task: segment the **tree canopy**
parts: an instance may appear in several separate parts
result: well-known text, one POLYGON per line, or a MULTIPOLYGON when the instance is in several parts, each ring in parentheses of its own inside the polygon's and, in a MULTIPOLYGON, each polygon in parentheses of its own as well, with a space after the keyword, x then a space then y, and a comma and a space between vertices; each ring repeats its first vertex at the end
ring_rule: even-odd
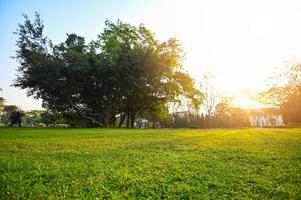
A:
POLYGON ((271 78, 272 85, 267 91, 263 92, 258 95, 258 99, 262 102, 266 104, 271 105, 281 110, 284 116, 286 123, 301 123, 301 109, 300 105, 301 101, 301 63, 296 61, 289 63, 286 67, 284 71, 279 71, 276 75, 271 78))
POLYGON ((20 64, 18 76, 14 82, 14 86, 27 90, 29 95, 43 100, 43 106, 48 110, 65 115, 75 115, 104 127, 114 126, 116 118, 118 115, 122 120, 127 119, 127 125, 133 127, 135 119, 140 116, 145 116, 149 113, 162 110, 157 106, 167 105, 168 102, 176 101, 180 95, 185 96, 197 110, 203 100, 203 94, 195 88, 193 80, 188 74, 183 72, 181 65, 183 54, 179 41, 174 37, 163 43, 155 39, 155 35, 143 25, 136 27, 118 20, 116 24, 107 19, 104 31, 99 35, 97 40, 86 43, 84 38, 73 33, 68 35, 65 41, 55 45, 43 34, 44 25, 37 12, 32 22, 25 14, 25 22, 21 24, 15 33, 18 36, 16 58, 20 64))

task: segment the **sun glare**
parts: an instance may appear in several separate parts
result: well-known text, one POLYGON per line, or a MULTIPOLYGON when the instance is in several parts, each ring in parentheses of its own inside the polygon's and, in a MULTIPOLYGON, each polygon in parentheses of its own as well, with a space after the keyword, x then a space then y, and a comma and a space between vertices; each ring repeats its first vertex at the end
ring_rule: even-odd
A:
POLYGON ((262 104, 261 104, 253 98, 252 97, 247 95, 248 94, 239 94, 241 95, 237 95, 233 97, 233 102, 234 106, 238 106, 245 109, 254 109, 266 107, 262 104))
MULTIPOLYGON (((223 1, 189 1, 167 0, 165 1, 158 1, 154 7, 149 9, 145 23, 151 27, 159 38, 165 39, 171 36, 175 36, 182 42, 186 55, 184 67, 196 80, 200 80, 205 72, 209 72, 215 75, 215 87, 219 89, 222 93, 233 96, 238 92, 246 90, 254 93, 263 91, 267 88, 266 81, 273 70, 294 57, 301 58, 301 52, 296 44, 300 44, 300 40, 296 40, 298 33, 301 33, 301 28, 296 26, 296 19, 300 18, 301 14, 296 14, 296 8, 301 5, 296 1, 283 2, 270 0, 266 1, 241 1, 237 0, 223 1), (155 9, 156 16, 153 15, 155 9)), ((240 99, 241 106, 248 107, 259 106, 253 101, 245 97, 240 99)))

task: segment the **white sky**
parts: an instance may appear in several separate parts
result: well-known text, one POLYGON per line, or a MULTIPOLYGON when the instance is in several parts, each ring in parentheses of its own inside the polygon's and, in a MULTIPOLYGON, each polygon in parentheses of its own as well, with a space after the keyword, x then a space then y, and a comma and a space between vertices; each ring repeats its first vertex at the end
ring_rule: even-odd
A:
MULTIPOLYGON (((143 23, 154 32, 159 39, 165 40, 170 37, 175 36, 181 41, 186 52, 185 68, 195 79, 201 79, 204 72, 209 72, 214 75, 214 85, 222 92, 228 94, 236 94, 246 90, 254 92, 260 91, 265 88, 265 81, 276 67, 284 66, 284 62, 292 59, 301 60, 301 0, 154 0, 142 1, 139 5, 132 1, 128 0, 129 5, 112 18, 106 17, 113 20, 117 17, 124 21, 136 25, 143 23)), ((5 97, 9 103, 19 104, 22 108, 27 109, 38 108, 39 103, 27 103, 34 100, 25 97, 25 92, 15 92, 18 90, 13 90, 10 96, 7 91, 5 97)), ((92 35, 96 36, 99 32, 99 28, 95 27, 98 31, 92 34, 90 30, 86 33, 82 30, 81 36, 88 36, 87 41, 92 35)), ((103 25, 105 18, 101 18, 99 24, 103 25)), ((115 2, 114 6, 123 7, 115 2)), ((47 21, 45 21, 45 27, 47 27, 47 21)), ((68 32, 63 29, 63 33, 68 32)))
POLYGON ((215 0, 205 1, 171 1, 163 1, 159 9, 156 7, 148 11, 145 24, 151 24, 152 30, 164 30, 159 32, 162 36, 176 35, 182 42, 186 51, 186 61, 185 66, 192 75, 196 78, 201 78, 203 71, 210 71, 215 77, 217 84, 221 90, 226 91, 240 90, 246 88, 250 88, 258 91, 264 88, 264 81, 267 77, 275 68, 283 65, 283 62, 294 58, 301 59, 301 1, 296 1, 284 0, 280 1, 274 0, 235 0, 219 1, 215 0), (154 18, 154 9, 158 15, 154 18), (171 12, 166 12, 170 7, 172 7, 171 12), (165 30, 168 30, 166 35, 165 30))
POLYGON ((159 9, 156 5, 146 13, 147 16, 145 22, 151 24, 152 30, 169 30, 165 32, 157 31, 165 38, 170 35, 175 34, 183 44, 186 51, 186 57, 185 68, 197 79, 201 79, 204 72, 210 72, 214 77, 214 85, 222 94, 240 96, 236 103, 246 107, 252 107, 257 106, 255 102, 251 102, 243 93, 246 91, 251 92, 258 92, 266 89, 266 81, 273 71, 277 68, 283 66, 285 61, 294 59, 301 60, 301 1, 283 0, 237 0, 179 1, 165 0, 167 1, 161 1, 159 9), (156 12, 156 17, 152 14, 156 12))

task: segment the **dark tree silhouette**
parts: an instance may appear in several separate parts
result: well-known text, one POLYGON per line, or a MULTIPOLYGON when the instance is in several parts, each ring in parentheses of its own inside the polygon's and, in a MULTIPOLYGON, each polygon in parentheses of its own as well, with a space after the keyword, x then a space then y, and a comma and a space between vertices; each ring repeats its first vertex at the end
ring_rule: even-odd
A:
POLYGON ((104 32, 99 35, 98 40, 86 44, 85 39, 75 34, 68 34, 65 42, 55 45, 42 34, 44 26, 38 13, 33 22, 25 15, 25 24, 19 24, 19 29, 15 32, 18 36, 16 58, 20 64, 18 76, 13 85, 27 90, 29 95, 43 100, 43 104, 46 109, 62 115, 74 115, 86 119, 100 126, 106 127, 115 126, 116 116, 121 116, 122 120, 127 119, 127 125, 133 127, 137 117, 141 116, 146 112, 156 111, 158 106, 175 100, 181 93, 193 102, 193 106, 199 107, 203 97, 201 92, 196 89, 190 76, 182 71, 181 62, 183 54, 179 43, 174 37, 164 43, 156 40, 153 33, 142 25, 136 27, 119 21, 115 24, 107 20, 104 32))
POLYGON ((9 118, 10 119, 10 123, 9 126, 14 126, 12 125, 17 124, 20 128, 21 126, 21 117, 22 113, 19 111, 14 111, 16 112, 12 112, 9 118))

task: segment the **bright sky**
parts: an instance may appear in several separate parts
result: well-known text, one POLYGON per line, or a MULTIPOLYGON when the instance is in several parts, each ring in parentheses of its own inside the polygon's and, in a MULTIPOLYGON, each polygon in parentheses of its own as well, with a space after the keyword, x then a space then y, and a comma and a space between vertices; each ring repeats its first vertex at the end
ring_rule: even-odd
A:
MULTIPOLYGON (((253 92, 259 91, 265 88, 265 81, 275 68, 283 66, 285 61, 293 59, 301 60, 301 0, 295 0, 167 0, 100 0, 96 1, 74 0, 0 0, 0 88, 4 88, 0 95, 7 99, 7 104, 15 104, 26 110, 41 108, 40 102, 26 96, 26 92, 9 86, 15 77, 18 64, 9 57, 14 55, 16 39, 12 32, 16 30, 17 24, 23 22, 21 12, 33 16, 34 11, 39 11, 44 22, 46 35, 56 43, 65 40, 65 33, 76 33, 85 37, 87 41, 95 39, 97 34, 101 32, 106 18, 115 21, 119 18, 123 21, 136 25, 143 23, 154 32, 159 40, 165 40, 175 35, 182 43, 186 52, 185 68, 196 79, 201 79, 204 72, 209 72, 214 75, 214 86, 223 93, 231 95, 239 94, 246 90, 253 92)), ((246 104, 246 100, 241 97, 241 105, 246 104)))

